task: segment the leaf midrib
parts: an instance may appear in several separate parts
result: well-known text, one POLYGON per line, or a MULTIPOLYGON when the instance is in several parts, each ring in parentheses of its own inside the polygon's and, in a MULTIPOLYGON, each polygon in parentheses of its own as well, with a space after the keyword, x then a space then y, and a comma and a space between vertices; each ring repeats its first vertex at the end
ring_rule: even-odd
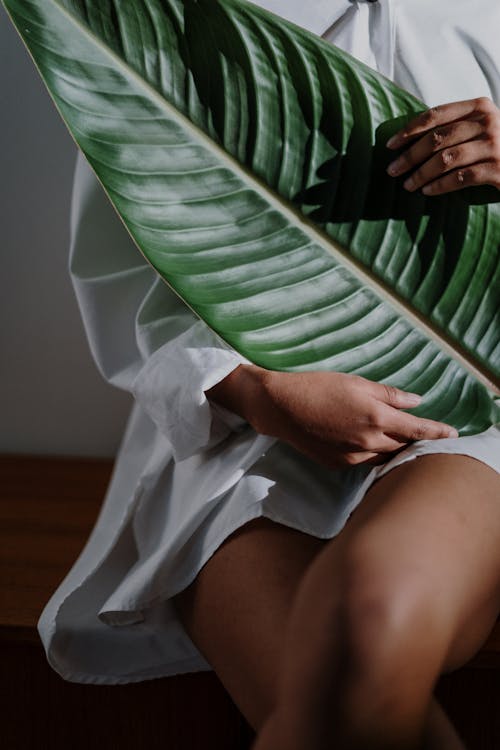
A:
MULTIPOLYGON (((426 336, 433 341, 452 359, 457 362, 492 392, 500 395, 500 391, 480 363, 475 362, 457 342, 424 318, 378 277, 354 258, 323 230, 313 223, 303 214, 226 151, 158 92, 148 81, 143 78, 121 57, 110 48, 83 23, 55 0, 44 0, 53 7, 106 57, 110 59, 123 75, 155 102, 160 109, 164 109, 170 118, 216 157, 260 196, 264 196, 270 205, 313 241, 333 256, 335 260, 426 336)), ((156 269, 136 242, 119 211, 114 208, 132 239, 147 262, 158 273, 156 269)), ((164 277, 159 274, 162 279, 199 318, 197 313, 164 277)), ((104 184, 96 172, 98 179, 113 206, 112 201, 104 184)), ((35 67, 40 68, 31 54, 35 67)), ((213 331, 223 340, 219 332, 213 331)), ((56 108, 60 111, 52 95, 56 108)))

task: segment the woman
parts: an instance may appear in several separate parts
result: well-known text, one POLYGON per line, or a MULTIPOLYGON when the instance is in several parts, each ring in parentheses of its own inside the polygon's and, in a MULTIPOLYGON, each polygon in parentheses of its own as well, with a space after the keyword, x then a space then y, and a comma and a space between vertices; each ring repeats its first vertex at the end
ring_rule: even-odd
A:
MULTIPOLYGON (((484 464, 460 453, 443 455, 442 444, 430 446, 433 454, 399 466, 372 485, 340 534, 328 543, 276 528, 272 521, 263 518, 245 525, 229 538, 192 583, 176 599, 184 624, 254 726, 262 728, 254 750, 435 748, 464 747, 431 692, 439 675, 462 666, 478 651, 500 613, 500 481, 498 474, 500 440, 496 434, 497 461, 484 464), (259 624, 249 632, 247 602, 257 603, 259 624)), ((279 438, 316 462, 333 468, 387 460, 387 439, 396 435, 398 450, 412 437, 386 406, 411 407, 411 395, 354 376, 331 373, 282 373, 242 364, 207 392, 210 398, 248 421, 257 432, 279 438)), ((413 120, 387 144, 404 150, 387 168, 394 177, 410 172, 405 189, 436 195, 483 183, 500 188, 500 110, 487 97, 434 107, 413 120)), ((415 426, 414 439, 445 437, 445 427, 431 424, 415 426)))
MULTIPOLYGON (((171 293, 133 247, 87 166, 79 159, 75 181, 70 269, 95 361, 108 381, 133 393, 136 399, 101 514, 84 551, 43 611, 38 627, 51 665, 66 679, 79 682, 121 683, 213 667, 259 736, 257 747, 327 747, 334 737, 336 747, 413 747, 422 731, 442 749, 459 742, 431 694, 438 673, 458 666, 478 649, 494 622, 499 606, 497 549, 499 537, 498 478, 494 470, 498 434, 494 428, 482 437, 458 438, 450 426, 419 419, 401 410, 416 405, 410 394, 337 373, 281 374, 262 371, 224 345, 171 293), (402 664, 412 675, 411 682, 399 679, 402 664), (298 381, 302 390, 301 404, 294 400, 298 381)), ((435 122, 423 122, 407 158, 422 166, 423 185, 434 182, 439 155, 454 149, 458 159, 445 172, 458 188, 468 180, 496 184, 498 173, 495 160, 497 109, 476 97, 494 93, 471 54, 474 74, 442 83, 438 94, 462 101, 460 111, 438 108, 435 122), (429 138, 428 129, 446 128, 450 118, 461 123, 459 142, 429 138)), ((393 3, 338 3, 286 3, 281 13, 352 52, 433 104, 440 82, 418 69, 429 59, 418 50, 422 63, 401 56, 394 30, 405 33, 422 11, 421 0, 410 18, 399 8, 398 26, 393 3)), ((471 34, 477 9, 465 25, 471 34)), ((278 3, 260 3, 280 13, 278 3)))
MULTIPOLYGON (((384 748, 460 748, 462 744, 431 692, 439 675, 462 666, 476 653, 492 628, 500 611, 500 480, 492 467, 462 455, 443 455, 435 444, 436 453, 400 466, 374 484, 339 535, 327 543, 280 528, 267 519, 251 521, 226 540, 190 586, 175 598, 186 628, 253 725, 260 730, 254 750, 298 750, 384 748)), ((364 417, 383 404, 410 408, 409 395, 394 390, 389 394, 359 378, 331 373, 290 374, 266 371, 253 365, 241 365, 207 393, 211 399, 243 417, 260 433, 277 437, 317 462, 332 467, 384 459, 384 437, 397 431, 388 412, 380 412, 369 430, 364 417)), ((403 150, 387 169, 394 178, 406 174, 405 189, 435 196, 471 185, 490 184, 500 190, 500 111, 488 97, 435 106, 411 122, 387 144, 390 148, 403 150)), ((445 437, 444 430, 428 425, 425 437, 445 437)), ((397 449, 412 436, 399 434, 397 449)))

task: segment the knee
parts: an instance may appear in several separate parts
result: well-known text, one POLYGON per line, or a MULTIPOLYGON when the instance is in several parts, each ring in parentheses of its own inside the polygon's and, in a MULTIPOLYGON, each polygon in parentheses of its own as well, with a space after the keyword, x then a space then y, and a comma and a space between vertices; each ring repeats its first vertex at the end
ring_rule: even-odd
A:
POLYGON ((432 592, 432 586, 417 564, 404 568, 391 566, 386 555, 380 556, 376 552, 371 541, 360 536, 346 554, 344 562, 342 592, 338 602, 337 623, 340 645, 340 663, 347 679, 366 684, 369 689, 399 691, 409 679, 414 681, 418 672, 423 686, 431 684, 439 672, 439 664, 445 643, 445 624, 432 592))

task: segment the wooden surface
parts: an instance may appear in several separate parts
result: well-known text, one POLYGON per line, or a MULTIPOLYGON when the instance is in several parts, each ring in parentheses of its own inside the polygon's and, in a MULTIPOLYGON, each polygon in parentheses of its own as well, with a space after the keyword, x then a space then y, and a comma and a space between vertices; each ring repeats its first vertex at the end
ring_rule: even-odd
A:
POLYGON ((41 611, 80 553, 97 518, 112 470, 112 461, 97 459, 15 456, 0 456, 0 673, 2 684, 2 725, 0 746, 6 750, 70 750, 139 750, 248 750, 255 735, 213 672, 189 674, 119 686, 84 685, 65 681, 48 664, 36 628, 41 611))
POLYGON ((97 517, 112 470, 112 461, 99 459, 32 457, 25 456, 0 456, 0 560, 1 578, 0 601, 0 635, 39 642, 36 624, 41 611, 80 553, 97 517))
MULTIPOLYGON (((37 641, 36 623, 41 611, 80 553, 96 520, 112 470, 113 462, 105 459, 50 457, 0 456, 0 555, 1 577, 0 604, 0 632, 12 638, 37 641)), ((500 620, 479 655, 471 662, 471 666, 500 666, 500 620)))
MULTIPOLYGON (((0 456, 0 554, 1 558, 0 623, 0 670, 5 696, 2 700, 2 746, 9 750, 61 750, 93 747, 126 750, 134 748, 181 750, 248 750, 254 735, 213 672, 183 675, 121 686, 80 685, 62 680, 47 663, 36 628, 41 611, 78 556, 97 517, 112 470, 112 461, 99 459, 15 456, 0 456)), ((468 750, 499 750, 500 741, 500 622, 480 653, 465 667, 441 678, 437 687, 437 695, 466 740, 468 750)))

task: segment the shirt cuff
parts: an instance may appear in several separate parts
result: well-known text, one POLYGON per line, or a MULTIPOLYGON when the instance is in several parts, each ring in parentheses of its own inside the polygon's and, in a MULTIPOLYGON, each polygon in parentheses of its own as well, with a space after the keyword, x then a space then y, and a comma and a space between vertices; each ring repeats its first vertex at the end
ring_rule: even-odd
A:
POLYGON ((219 443, 233 431, 238 431, 248 426, 247 422, 229 410, 208 400, 204 392, 220 381, 241 364, 252 363, 226 344, 202 322, 198 321, 185 332, 157 349, 146 361, 132 383, 132 392, 135 398, 172 445, 175 460, 180 461, 219 443))

